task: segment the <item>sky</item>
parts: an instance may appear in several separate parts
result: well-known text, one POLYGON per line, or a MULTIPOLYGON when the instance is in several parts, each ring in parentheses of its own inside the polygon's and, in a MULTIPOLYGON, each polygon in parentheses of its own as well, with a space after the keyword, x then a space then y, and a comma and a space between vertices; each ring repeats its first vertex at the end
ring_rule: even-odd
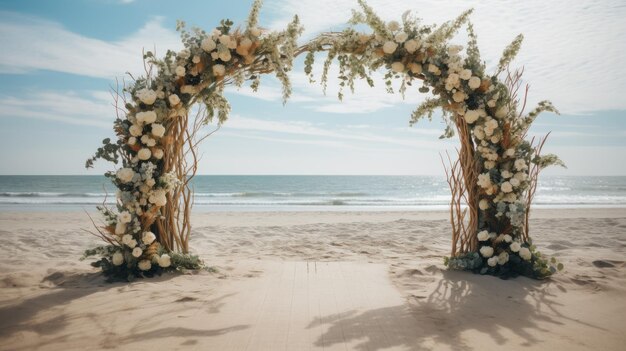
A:
MULTIPOLYGON (((113 137, 112 123, 115 118, 111 89, 119 82, 142 72, 142 50, 156 50, 157 54, 182 48, 175 26, 177 19, 210 30, 224 17, 243 24, 253 0, 213 1, 110 0, 0 1, 0 174, 99 174, 115 166, 100 161, 93 170, 84 170, 84 162, 106 137, 113 137)), ((545 113, 538 119, 529 134, 537 136, 552 132, 544 151, 558 154, 569 167, 546 170, 547 175, 626 175, 626 39, 626 3, 620 0, 483 1, 437 0, 372 0, 368 2, 384 20, 397 20, 409 9, 426 24, 441 23, 472 7, 475 11, 471 18, 478 36, 480 49, 488 68, 493 68, 505 46, 520 32, 526 37, 514 66, 525 68, 524 81, 530 85, 529 104, 549 98, 559 109, 562 115, 545 113)), ((439 118, 408 127, 410 113, 426 96, 413 89, 404 98, 386 93, 381 78, 373 89, 357 83, 356 93, 337 100, 332 78, 326 96, 318 84, 310 84, 303 72, 303 58, 298 59, 290 75, 295 92, 283 107, 278 81, 264 76, 259 92, 231 89, 226 93, 233 107, 231 118, 201 146, 200 174, 360 174, 443 175, 439 154, 456 150, 457 139, 439 140, 444 126, 439 118)), ((305 28, 301 43, 321 32, 343 29, 357 0, 265 0, 260 19, 261 27, 281 29, 297 13, 305 28)), ((463 30, 452 41, 462 45, 467 39, 463 30)))

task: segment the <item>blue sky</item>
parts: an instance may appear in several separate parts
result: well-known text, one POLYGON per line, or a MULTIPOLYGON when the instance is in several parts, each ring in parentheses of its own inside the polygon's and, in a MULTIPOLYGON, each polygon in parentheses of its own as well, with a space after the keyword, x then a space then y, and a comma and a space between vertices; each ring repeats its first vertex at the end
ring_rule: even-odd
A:
MULTIPOLYGON (((0 1, 0 114, 0 174, 98 174, 113 166, 100 162, 95 170, 83 170, 84 161, 111 132, 114 115, 109 88, 127 72, 141 73, 141 50, 156 47, 158 52, 181 48, 175 26, 177 18, 209 30, 223 18, 229 18, 240 24, 245 20, 251 1, 149 1, 85 0, 81 1, 0 1)), ((398 19, 405 10, 412 10, 427 23, 439 23, 452 18, 469 7, 476 8, 472 19, 478 33, 481 52, 489 67, 498 60, 502 49, 520 32, 527 37, 515 65, 525 66, 525 78, 531 85, 530 104, 550 98, 564 114, 560 116, 546 114, 539 118, 530 134, 539 135, 553 131, 545 151, 560 154, 570 168, 548 170, 552 174, 585 175, 626 175, 626 99, 622 98, 626 82, 625 26, 626 6, 620 1, 534 1, 370 0, 385 20, 398 19)), ((199 174, 443 174, 438 153, 455 150, 456 140, 438 140, 444 125, 437 119, 408 128, 408 120, 412 109, 426 97, 415 91, 409 92, 405 100, 385 93, 381 83, 373 89, 358 84, 356 95, 347 95, 343 103, 338 102, 332 87, 324 97, 320 86, 308 84, 303 74, 301 57, 292 73, 294 96, 284 107, 280 101, 280 87, 274 79, 266 77, 257 95, 246 89, 227 93, 233 107, 231 119, 200 148, 203 154, 199 174)), ((260 19, 264 27, 279 29, 297 12, 307 30, 302 41, 322 31, 342 28, 357 1, 305 0, 266 0, 260 19)), ((463 44, 466 36, 461 32, 454 42, 463 44)))

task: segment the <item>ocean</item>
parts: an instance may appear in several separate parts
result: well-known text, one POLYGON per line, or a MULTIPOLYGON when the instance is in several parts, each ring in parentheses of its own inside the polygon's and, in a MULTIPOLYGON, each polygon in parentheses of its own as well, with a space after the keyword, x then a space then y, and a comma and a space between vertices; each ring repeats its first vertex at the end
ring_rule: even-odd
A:
MULTIPOLYGON (((429 176, 244 176, 203 175, 194 177, 195 210, 222 211, 354 210, 434 210, 447 209, 450 196, 448 186, 443 177, 429 176)), ((104 176, 0 176, 0 211, 34 211, 91 209, 105 201, 112 204, 115 200, 115 189, 104 176)), ((626 177, 573 177, 544 176, 540 181, 535 202, 536 207, 562 208, 577 207, 626 207, 626 177)))

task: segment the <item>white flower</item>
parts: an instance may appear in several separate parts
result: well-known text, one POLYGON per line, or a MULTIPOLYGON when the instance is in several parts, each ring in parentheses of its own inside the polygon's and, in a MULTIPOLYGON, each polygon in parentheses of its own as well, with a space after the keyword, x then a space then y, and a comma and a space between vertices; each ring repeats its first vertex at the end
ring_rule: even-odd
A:
POLYGON ((157 97, 157 93, 153 90, 144 88, 144 89, 137 91, 136 95, 138 99, 142 102, 147 105, 151 105, 155 102, 157 97))
POLYGON ((201 57, 197 55, 194 55, 193 59, 192 57, 192 62, 197 64, 198 63, 201 61, 201 57))
POLYGON ((481 241, 487 241, 490 237, 489 232, 486 230, 482 230, 484 231, 480 231, 477 235, 478 240, 481 241))
POLYGON ((137 154, 137 157, 141 160, 145 160, 143 161, 150 159, 151 155, 151 153, 150 149, 146 148, 141 148, 137 154))
POLYGON ((525 181, 527 178, 527 174, 522 172, 517 172, 513 177, 521 182, 525 181))
POLYGON ((520 185, 520 181, 518 179, 514 178, 513 178, 508 182, 510 182, 512 186, 517 187, 520 185))
POLYGON ((184 59, 188 59, 190 57, 191 53, 188 49, 182 49, 178 54, 178 56, 184 59))
POLYGON ((399 32, 401 33, 397 33, 394 38, 396 42, 400 43, 404 43, 408 38, 408 34, 404 32, 399 32))
POLYGON ((138 267, 140 270, 147 271, 151 269, 151 262, 148 260, 142 260, 138 262, 138 267))
POLYGON ((463 48, 463 46, 459 45, 452 45, 448 47, 448 51, 449 55, 453 56, 459 54, 459 53, 463 48))
POLYGON ((177 66, 175 69, 175 73, 178 77, 182 77, 184 76, 186 72, 185 67, 181 66, 177 66))
POLYGON ((158 148, 153 150, 152 156, 156 159, 162 159, 164 155, 164 151, 162 149, 158 148))
POLYGON ((513 189, 513 188, 510 182, 507 181, 501 184, 501 188, 502 192, 506 193, 510 193, 513 189))
POLYGON ((465 120, 468 124, 471 124, 477 121, 480 116, 479 111, 477 110, 467 110, 464 116, 465 120))
POLYGON ((123 236, 122 237, 122 243, 126 245, 128 245, 133 238, 132 235, 128 234, 127 234, 123 236))
POLYGON ((412 73, 414 74, 418 74, 422 73, 422 67, 420 64, 414 63, 410 63, 408 66, 412 73))
POLYGON ((146 111, 144 112, 138 112, 136 115, 136 119, 138 123, 143 124, 143 123, 148 124, 156 122, 157 116, 156 112, 152 111, 146 111))
POLYGON ((164 136, 166 130, 164 126, 160 124, 155 124, 157 123, 153 124, 152 125, 152 130, 151 132, 154 136, 159 138, 164 136))
POLYGON ((394 31, 396 31, 400 29, 400 25, 399 22, 395 21, 389 21, 387 25, 388 29, 393 32, 394 31))
POLYGON ((253 42, 248 38, 244 38, 239 44, 239 48, 240 47, 247 50, 248 49, 252 46, 253 42))
POLYGON ((490 170, 494 168, 496 164, 494 161, 485 161, 484 164, 485 169, 490 170))
POLYGON ((510 249, 512 252, 516 252, 520 251, 521 246, 519 242, 515 241, 510 244, 510 249))
POLYGON ((485 209, 486 211, 489 207, 489 202, 485 199, 483 199, 479 201, 479 208, 484 211, 485 209))
POLYGON ((477 89, 482 84, 481 79, 475 76, 474 76, 470 78, 468 82, 468 86, 472 89, 477 89))
POLYGON ((506 150, 505 153, 506 156, 511 157, 515 155, 515 150, 514 148, 510 148, 506 150))
POLYGON ((395 62, 391 65, 391 69, 395 72, 399 73, 404 72, 404 68, 405 68, 403 63, 401 62, 395 62))
POLYGON ((532 258, 532 254, 530 250, 528 248, 524 247, 522 247, 519 251, 519 256, 523 259, 528 261, 529 260, 532 258))
POLYGON ((487 102, 487 106, 492 108, 496 106, 496 100, 492 100, 494 99, 490 100, 487 102))
POLYGON ((158 263, 160 267, 165 268, 169 267, 171 264, 171 259, 169 255, 167 254, 162 254, 158 259, 158 263))
POLYGON ((117 252, 115 253, 114 253, 111 260, 114 266, 120 266, 124 261, 124 257, 122 253, 121 252, 117 252))
POLYGON ((514 163, 516 170, 521 171, 526 170, 528 167, 524 159, 517 159, 514 163))
POLYGON ((141 256, 143 252, 141 248, 139 247, 135 247, 132 252, 132 255, 137 258, 141 256))
POLYGON ((142 241, 145 245, 149 245, 153 243, 156 238, 155 234, 149 231, 142 233, 142 241))
POLYGON ((387 54, 393 54, 397 48, 398 46, 398 44, 392 41, 387 41, 383 46, 383 52, 387 54))
POLYGON ((156 190, 151 193, 151 194, 148 199, 149 202, 157 206, 163 206, 167 203, 166 192, 163 190, 156 190))
POLYGON ((487 188, 491 187, 491 181, 489 173, 486 173, 478 175, 478 179, 477 183, 480 187, 485 188, 487 188))
POLYGON ((485 134, 484 129, 482 126, 477 126, 479 127, 474 128, 474 134, 478 140, 482 140, 485 138, 485 134))
POLYGON ((201 47, 205 52, 209 52, 213 51, 216 47, 216 43, 211 39, 213 38, 205 38, 201 43, 201 47))
POLYGON ((458 91, 453 94, 453 100, 456 102, 463 102, 467 96, 466 96, 464 92, 460 91, 458 91))
POLYGON ((212 68, 213 74, 216 76, 224 76, 225 74, 225 66, 220 64, 214 64, 212 68))
POLYGON ((497 120, 493 119, 489 119, 485 124, 485 128, 493 131, 495 129, 498 127, 498 123, 497 120))
POLYGON ((501 172, 501 176, 505 179, 508 179, 512 177, 513 176, 512 173, 507 170, 505 170, 501 172))
POLYGON ((259 37, 261 35, 261 31, 260 29, 256 27, 253 27, 249 29, 251 35, 256 36, 254 37, 259 37))
POLYGON ((492 256, 494 252, 494 249, 490 246, 482 246, 479 251, 483 257, 487 258, 492 256))
POLYGON ((169 96, 168 99, 171 106, 175 106, 179 104, 180 103, 180 99, 178 95, 177 94, 173 94, 169 96))
POLYGON ((135 173, 132 168, 122 168, 117 171, 116 176, 122 183, 126 183, 130 182, 133 178, 135 174, 135 173))
POLYGON ((404 41, 404 46, 405 50, 409 53, 413 53, 419 48, 419 44, 416 40, 412 39, 405 42, 404 41))
POLYGON ((502 119, 503 118, 507 116, 509 112, 509 107, 507 106, 503 106, 497 110, 495 114, 496 118, 502 119))
POLYGON ((128 247, 131 248, 135 248, 137 245, 137 241, 135 239, 131 239, 127 244, 128 247))
POLYGON ((465 80, 469 80, 472 76, 472 71, 469 69, 465 69, 461 71, 459 75, 461 79, 465 80))
POLYGON ((488 259, 487 262, 490 267, 495 267, 498 263, 498 257, 492 257, 488 259))
POLYGON ((219 37, 219 42, 227 46, 230 42, 231 41, 231 37, 228 35, 224 34, 219 37))
POLYGON ((154 186, 156 182, 153 178, 152 178, 145 180, 145 184, 150 187, 154 186))
POLYGON ((508 234, 506 234, 503 236, 503 240, 507 243, 511 243, 512 240, 512 236, 508 234))
POLYGON ((232 56, 230 50, 226 50, 219 52, 218 56, 221 61, 227 62, 231 60, 232 56))
POLYGON ((126 223, 119 221, 116 223, 115 230, 115 234, 117 235, 121 235, 125 233, 127 228, 127 227, 126 223))
POLYGON ((131 137, 128 140, 128 145, 132 145, 136 144, 137 140, 135 136, 131 137))
POLYGON ((498 255, 497 258, 498 264, 503 265, 508 262, 509 258, 509 254, 505 251, 504 251, 498 255))
POLYGON ((149 146, 147 147, 152 147, 156 145, 156 141, 148 136, 149 135, 144 135, 143 137, 142 135, 141 141, 143 144, 149 146))
POLYGON ((132 218, 131 214, 127 211, 122 211, 124 212, 119 213, 118 217, 118 221, 119 221, 123 223, 129 223, 132 219, 132 218))
POLYGON ((134 124, 129 128, 129 130, 130 134, 134 137, 138 137, 142 135, 143 128, 141 126, 134 124))

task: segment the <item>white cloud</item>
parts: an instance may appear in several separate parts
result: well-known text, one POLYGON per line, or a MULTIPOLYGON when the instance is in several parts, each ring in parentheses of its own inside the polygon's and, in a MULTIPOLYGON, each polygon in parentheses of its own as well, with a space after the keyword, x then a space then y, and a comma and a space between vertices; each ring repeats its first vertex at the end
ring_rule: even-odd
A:
POLYGON ((111 103, 113 98, 105 92, 89 92, 83 95, 72 91, 65 92, 43 91, 27 92, 26 97, 0 96, 0 118, 28 118, 60 122, 69 124, 91 126, 108 129, 112 128, 112 122, 115 117, 115 110, 111 103))
MULTIPOLYGON (((497 62, 504 47, 519 33, 525 34, 525 41, 515 64, 525 66, 525 80, 531 83, 530 103, 549 98, 562 112, 571 113, 615 109, 626 109, 626 99, 622 99, 622 91, 626 83, 626 43, 623 39, 626 34, 626 7, 619 0, 607 1, 585 0, 581 1, 555 0, 502 1, 498 0, 468 1, 451 0, 429 1, 403 0, 368 0, 369 5, 385 20, 398 19, 404 11, 411 10, 427 24, 444 22, 452 19, 465 9, 474 7, 475 11, 471 18, 478 36, 482 55, 490 66, 497 62)), ((294 14, 298 14, 309 38, 318 32, 341 29, 350 17, 350 10, 359 5, 355 1, 321 0, 274 0, 265 6, 279 16, 269 25, 275 29, 284 27, 294 14)), ((367 99, 369 111, 387 107, 389 97, 378 92, 367 99)), ((354 112, 359 103, 347 102, 343 105, 332 104, 319 107, 322 112, 354 112)), ((465 42, 465 36, 461 35, 455 40, 460 43, 465 42)), ((362 96, 363 90, 356 93, 362 96)))
POLYGON ((39 70, 48 70, 100 78, 122 77, 126 72, 143 73, 142 49, 152 50, 156 47, 157 53, 163 53, 168 49, 181 49, 182 45, 175 31, 167 29, 162 26, 163 19, 158 17, 152 19, 136 32, 123 39, 111 42, 88 37, 69 31, 58 23, 10 12, 0 12, 0 45, 3 49, 3 53, 0 57, 0 73, 11 73, 16 74, 39 70))

